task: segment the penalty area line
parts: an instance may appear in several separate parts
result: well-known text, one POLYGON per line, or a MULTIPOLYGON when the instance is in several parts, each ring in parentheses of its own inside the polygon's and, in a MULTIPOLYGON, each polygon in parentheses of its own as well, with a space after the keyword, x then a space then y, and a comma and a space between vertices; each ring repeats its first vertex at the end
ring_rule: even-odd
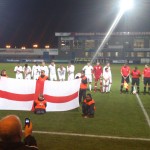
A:
POLYGON ((141 108, 145 117, 149 127, 150 127, 150 119, 148 114, 144 107, 144 106, 138 94, 136 92, 136 97, 141 108))
POLYGON ((150 139, 148 138, 136 138, 126 137, 112 136, 107 136, 99 135, 85 134, 72 133, 58 132, 54 132, 40 131, 33 131, 33 133, 40 134, 55 135, 68 136, 83 137, 89 137, 96 138, 107 139, 122 140, 138 141, 150 141, 150 139))

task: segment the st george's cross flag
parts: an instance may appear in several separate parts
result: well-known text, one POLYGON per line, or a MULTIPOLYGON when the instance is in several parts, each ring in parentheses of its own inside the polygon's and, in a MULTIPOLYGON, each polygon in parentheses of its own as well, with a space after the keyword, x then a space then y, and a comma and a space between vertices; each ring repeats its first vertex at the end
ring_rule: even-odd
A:
POLYGON ((41 93, 43 94, 47 102, 47 106, 46 111, 65 111, 73 109, 79 107, 79 93, 78 95, 81 80, 80 79, 76 79, 71 81, 49 81, 47 80, 44 82, 33 80, 15 79, 11 78, 1 77, 0 80, 0 110, 20 110, 31 111, 33 107, 34 100, 37 99, 38 95, 41 93))

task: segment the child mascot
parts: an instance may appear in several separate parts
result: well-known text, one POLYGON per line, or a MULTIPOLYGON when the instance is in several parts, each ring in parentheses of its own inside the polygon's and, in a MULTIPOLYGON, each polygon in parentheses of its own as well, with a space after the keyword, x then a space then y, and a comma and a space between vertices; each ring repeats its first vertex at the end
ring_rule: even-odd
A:
POLYGON ((39 94, 38 99, 34 101, 34 113, 37 114, 45 114, 46 113, 46 109, 47 103, 43 95, 44 94, 39 94))
POLYGON ((92 98, 91 94, 87 94, 85 99, 84 100, 82 104, 82 114, 83 112, 82 116, 85 118, 93 118, 94 117, 95 109, 95 102, 92 98))

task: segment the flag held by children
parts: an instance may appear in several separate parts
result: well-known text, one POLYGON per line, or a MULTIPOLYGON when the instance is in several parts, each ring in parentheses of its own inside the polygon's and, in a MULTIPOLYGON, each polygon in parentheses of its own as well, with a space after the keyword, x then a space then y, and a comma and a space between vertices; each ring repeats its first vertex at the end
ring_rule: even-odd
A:
POLYGON ((80 85, 80 79, 76 79, 71 81, 62 81, 64 82, 56 81, 45 81, 42 87, 40 86, 38 85, 38 81, 34 80, 23 80, 8 78, 2 78, 1 76, 0 81, 0 110, 20 110, 31 111, 32 109, 34 99, 35 101, 35 97, 37 94, 38 88, 40 87, 40 90, 44 96, 47 102, 47 106, 46 111, 65 111, 73 109, 79 107, 78 93, 80 85))

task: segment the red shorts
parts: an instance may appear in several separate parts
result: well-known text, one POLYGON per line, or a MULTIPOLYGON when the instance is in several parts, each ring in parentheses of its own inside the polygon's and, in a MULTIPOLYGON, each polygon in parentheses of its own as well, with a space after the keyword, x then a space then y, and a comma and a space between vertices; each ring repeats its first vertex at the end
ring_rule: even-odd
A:
POLYGON ((99 79, 100 81, 100 77, 95 77, 95 78, 96 83, 99 79))

